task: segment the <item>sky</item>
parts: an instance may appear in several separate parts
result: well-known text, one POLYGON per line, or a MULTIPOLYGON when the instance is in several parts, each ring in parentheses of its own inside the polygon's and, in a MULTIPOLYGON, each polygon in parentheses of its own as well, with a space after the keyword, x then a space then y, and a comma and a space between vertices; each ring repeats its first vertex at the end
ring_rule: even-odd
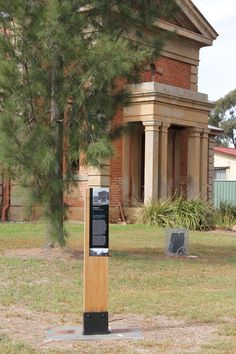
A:
POLYGON ((199 92, 206 93, 208 94, 209 100, 214 101, 225 95, 232 90, 236 89, 236 0, 192 0, 192 1, 220 36, 213 42, 213 47, 205 47, 200 50, 199 81, 199 92))

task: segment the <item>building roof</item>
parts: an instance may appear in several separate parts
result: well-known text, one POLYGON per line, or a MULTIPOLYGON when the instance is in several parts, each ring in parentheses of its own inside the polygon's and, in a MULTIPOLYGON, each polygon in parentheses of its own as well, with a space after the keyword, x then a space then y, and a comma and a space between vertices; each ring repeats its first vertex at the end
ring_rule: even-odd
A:
POLYGON ((218 33, 214 29, 191 0, 175 0, 176 3, 179 9, 173 17, 166 19, 158 19, 155 21, 155 25, 163 30, 166 30, 175 33, 176 35, 184 38, 198 43, 198 49, 205 46, 211 46, 214 40, 218 37, 218 33))
POLYGON ((218 34, 199 10, 194 4, 191 0, 175 0, 178 5, 189 19, 191 19, 192 23, 197 27, 202 35, 212 40, 216 39, 218 35, 218 34))
POLYGON ((208 129, 215 131, 222 132, 223 132, 223 129, 220 128, 215 126, 209 125, 208 124, 208 129))
POLYGON ((236 157, 236 148, 232 148, 218 147, 214 147, 214 151, 219 153, 227 155, 236 157))

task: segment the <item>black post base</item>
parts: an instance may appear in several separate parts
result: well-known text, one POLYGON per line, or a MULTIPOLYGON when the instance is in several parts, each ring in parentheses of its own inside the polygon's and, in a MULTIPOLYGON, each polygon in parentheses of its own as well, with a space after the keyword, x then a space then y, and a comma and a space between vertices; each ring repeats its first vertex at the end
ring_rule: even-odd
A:
POLYGON ((106 334, 111 333, 108 329, 108 312, 85 312, 83 318, 84 322, 83 333, 85 335, 106 334))

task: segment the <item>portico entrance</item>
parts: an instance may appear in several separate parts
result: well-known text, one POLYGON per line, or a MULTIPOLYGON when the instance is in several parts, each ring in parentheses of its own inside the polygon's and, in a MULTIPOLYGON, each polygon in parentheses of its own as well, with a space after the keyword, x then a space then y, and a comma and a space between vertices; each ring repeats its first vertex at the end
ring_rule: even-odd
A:
POLYGON ((125 119, 129 127, 129 132, 124 139, 124 150, 123 174, 125 182, 123 188, 123 202, 125 206, 133 206, 140 202, 147 203, 152 200, 164 199, 181 195, 189 199, 199 197, 207 199, 208 187, 208 126, 207 121, 209 105, 205 95, 191 92, 191 100, 189 96, 189 90, 173 88, 170 86, 153 83, 132 86, 134 94, 130 105, 124 109, 125 119), (142 89, 142 102, 139 98, 139 89, 142 89))
POLYGON ((127 189, 125 204, 127 206, 135 206, 140 203, 147 202, 153 199, 163 199, 183 195, 181 196, 187 197, 187 180, 188 140, 188 132, 185 127, 170 125, 161 125, 157 122, 154 126, 140 123, 129 123, 129 133, 126 139, 129 146, 129 154, 127 154, 127 149, 125 159, 126 171, 124 171, 127 175, 125 189, 127 189))

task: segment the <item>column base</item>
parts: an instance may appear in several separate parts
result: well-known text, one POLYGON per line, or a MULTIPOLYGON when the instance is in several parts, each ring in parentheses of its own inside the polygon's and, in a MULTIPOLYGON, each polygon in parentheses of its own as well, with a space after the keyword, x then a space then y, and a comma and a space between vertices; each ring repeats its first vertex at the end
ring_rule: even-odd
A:
POLYGON ((83 323, 84 325, 83 330, 83 334, 86 335, 105 334, 111 333, 110 332, 108 328, 108 312, 85 312, 83 316, 83 323))

